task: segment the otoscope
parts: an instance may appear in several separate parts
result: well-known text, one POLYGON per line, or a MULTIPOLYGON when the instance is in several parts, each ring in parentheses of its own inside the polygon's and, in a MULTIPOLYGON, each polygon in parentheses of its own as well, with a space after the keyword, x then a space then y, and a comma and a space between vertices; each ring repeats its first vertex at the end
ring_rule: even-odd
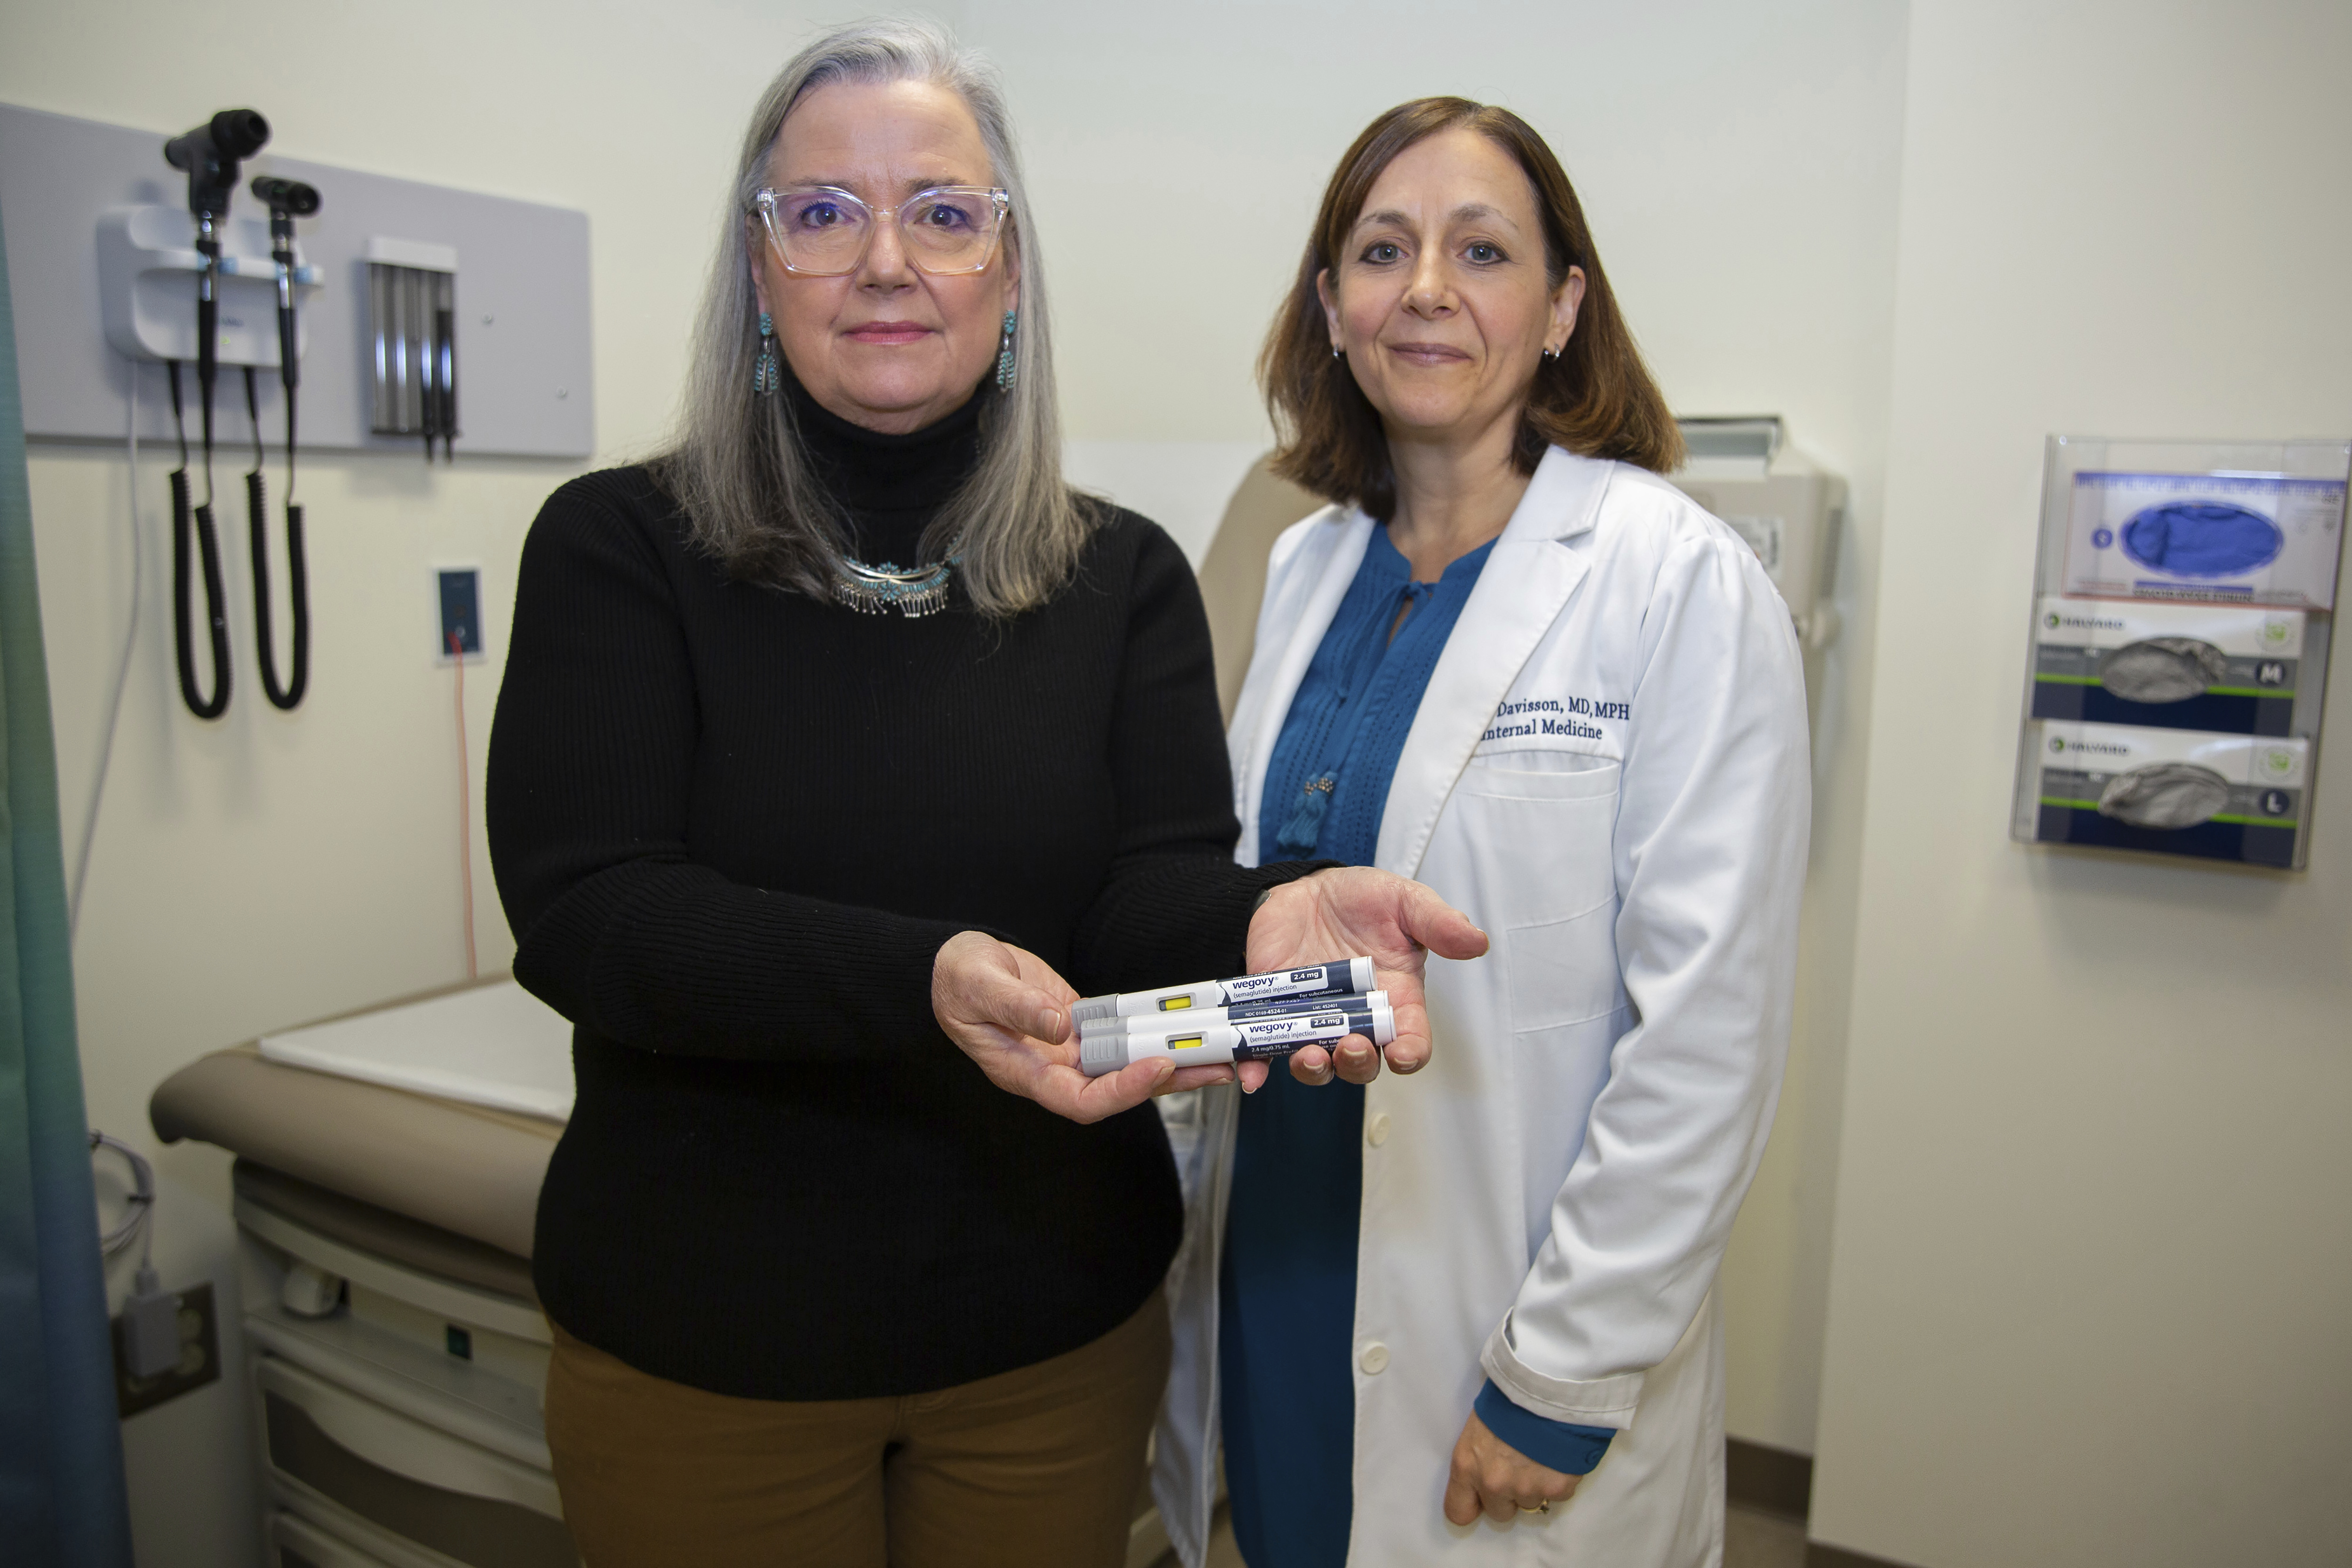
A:
POLYGON ((188 174, 188 206, 196 225, 197 276, 197 362, 206 488, 206 500, 193 514, 204 561, 215 682, 211 696, 201 696, 195 683, 191 632, 187 612, 189 518, 185 465, 174 475, 174 613, 180 683, 186 706, 200 718, 215 718, 226 710, 230 694, 226 632, 212 509, 213 497, 214 395, 217 376, 218 306, 216 289, 222 252, 218 231, 236 190, 239 163, 257 152, 270 136, 267 119, 253 110, 226 110, 215 114, 208 122, 164 143, 166 162, 188 174))
POLYGON ((300 704, 307 684, 309 622, 302 507, 294 502, 296 459, 296 391, 299 382, 297 324, 293 299, 295 218, 315 215, 322 204, 319 191, 305 183, 259 175, 251 182, 251 193, 268 206, 278 297, 278 345, 285 406, 287 497, 285 508, 289 582, 292 626, 290 681, 282 689, 277 681, 271 630, 266 524, 267 514, 253 370, 246 369, 248 411, 255 423, 257 466, 247 477, 250 548, 254 577, 255 617, 262 682, 268 700, 280 710, 289 711, 300 704))

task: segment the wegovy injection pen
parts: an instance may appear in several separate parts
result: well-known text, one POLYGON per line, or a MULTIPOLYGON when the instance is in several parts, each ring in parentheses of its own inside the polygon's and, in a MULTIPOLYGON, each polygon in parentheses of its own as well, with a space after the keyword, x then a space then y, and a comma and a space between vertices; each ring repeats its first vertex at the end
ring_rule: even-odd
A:
POLYGON ((1355 1005, 1242 1022, 1125 1034, 1099 1033, 1082 1039, 1080 1066, 1088 1076, 1102 1076, 1141 1060, 1160 1056, 1171 1058, 1178 1068, 1276 1060, 1312 1044, 1334 1045, 1352 1034, 1369 1038, 1376 1047, 1385 1047, 1396 1038, 1392 1009, 1385 1004, 1367 1005, 1349 998, 1355 1005))
POLYGON ((1174 1012, 1290 998, 1334 997, 1370 992, 1373 984, 1373 965, 1369 957, 1357 957, 1285 970, 1160 989, 1082 998, 1073 1008, 1073 1022, 1080 1025, 1094 1018, 1174 1012))
POLYGON ((1338 1008, 1358 1012, 1370 1006, 1391 1007, 1390 994, 1381 989, 1363 994, 1335 997, 1294 998, 1185 1011, 1175 1014, 1135 1014, 1089 1019, 1080 1025, 1081 1039, 1099 1034, 1133 1035, 1197 1030, 1212 1026, 1294 1016, 1338 1008))

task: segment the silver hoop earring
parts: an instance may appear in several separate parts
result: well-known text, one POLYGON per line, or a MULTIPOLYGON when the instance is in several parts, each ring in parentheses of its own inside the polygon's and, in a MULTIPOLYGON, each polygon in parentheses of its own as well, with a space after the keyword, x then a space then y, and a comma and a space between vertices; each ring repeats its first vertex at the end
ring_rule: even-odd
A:
POLYGON ((1542 357, 1545 361, 1557 361, 1559 357, 1560 350, 1548 347, 1543 350, 1542 357))
POLYGON ((1336 361, 1344 358, 1344 350, 1340 346, 1333 345, 1331 351, 1332 358, 1336 361))
POLYGON ((781 379, 772 315, 763 310, 759 317, 761 341, 760 354, 755 365, 752 392, 756 397, 772 395, 779 388, 781 379))

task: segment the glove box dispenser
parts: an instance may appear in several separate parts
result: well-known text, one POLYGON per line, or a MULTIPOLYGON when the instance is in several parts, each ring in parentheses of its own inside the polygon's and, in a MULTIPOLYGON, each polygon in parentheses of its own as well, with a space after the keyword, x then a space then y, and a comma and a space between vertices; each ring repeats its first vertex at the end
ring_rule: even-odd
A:
POLYGON ((2011 831, 2019 842, 2085 846, 2290 871, 2306 866, 2352 442, 2209 443, 2059 436, 2049 440, 2011 831))

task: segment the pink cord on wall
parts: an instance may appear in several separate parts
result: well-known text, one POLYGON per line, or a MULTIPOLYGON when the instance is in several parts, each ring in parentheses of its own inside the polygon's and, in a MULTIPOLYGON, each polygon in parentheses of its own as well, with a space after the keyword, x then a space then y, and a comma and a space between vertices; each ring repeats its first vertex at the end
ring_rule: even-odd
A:
POLYGON ((469 764, 464 700, 464 653, 461 634, 454 630, 448 634, 456 674, 456 716, 458 748, 458 789, 460 810, 459 849, 464 904, 463 922, 467 978, 478 978, 470 846, 469 764))

